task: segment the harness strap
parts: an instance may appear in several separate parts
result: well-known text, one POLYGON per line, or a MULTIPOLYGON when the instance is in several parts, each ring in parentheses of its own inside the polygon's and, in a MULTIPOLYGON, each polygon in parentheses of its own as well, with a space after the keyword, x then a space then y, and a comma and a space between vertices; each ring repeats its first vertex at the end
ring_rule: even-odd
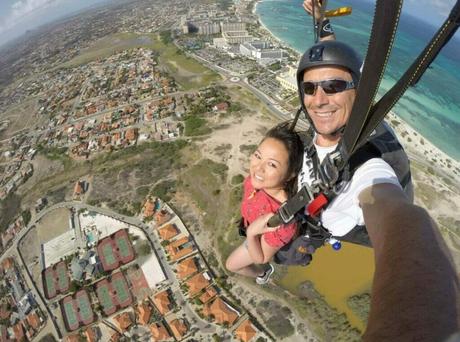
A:
POLYGON ((348 159, 356 149, 357 141, 363 129, 373 102, 376 95, 388 61, 394 40, 402 6, 402 0, 377 0, 374 15, 374 19, 365 61, 363 67, 362 75, 357 90, 357 94, 347 126, 339 144, 339 151, 343 160, 339 162, 338 168, 343 167, 348 159))
POLYGON ((372 107, 366 123, 365 127, 358 138, 358 144, 363 144, 368 136, 385 116, 389 111, 402 96, 409 86, 414 86, 420 79, 429 66, 440 52, 443 47, 451 38, 460 26, 460 0, 457 0, 450 14, 441 27, 435 34, 423 51, 407 70, 394 86, 372 107))

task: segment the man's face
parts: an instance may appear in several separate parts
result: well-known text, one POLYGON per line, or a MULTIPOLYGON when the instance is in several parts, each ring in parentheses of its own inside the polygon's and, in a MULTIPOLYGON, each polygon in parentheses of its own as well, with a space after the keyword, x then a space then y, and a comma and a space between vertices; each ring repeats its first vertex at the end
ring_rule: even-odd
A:
MULTIPOLYGON (((341 136, 331 135, 346 124, 350 116, 356 93, 355 89, 349 89, 333 94, 326 94, 319 85, 313 95, 304 95, 303 101, 310 117, 319 135, 317 141, 318 145, 329 146, 337 143, 341 136)), ((327 80, 338 79, 348 81, 352 81, 351 74, 344 69, 337 67, 329 66, 312 68, 306 71, 303 78, 304 81, 317 82, 327 80)))

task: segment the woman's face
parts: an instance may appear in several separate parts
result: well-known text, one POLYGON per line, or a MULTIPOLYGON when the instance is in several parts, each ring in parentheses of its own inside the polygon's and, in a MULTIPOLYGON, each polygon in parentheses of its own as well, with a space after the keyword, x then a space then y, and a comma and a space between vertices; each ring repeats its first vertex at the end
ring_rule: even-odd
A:
POLYGON ((289 154, 284 144, 278 140, 273 138, 266 138, 258 147, 251 157, 249 170, 252 184, 255 189, 262 189, 266 190, 277 189, 283 189, 288 178, 288 166, 289 154))

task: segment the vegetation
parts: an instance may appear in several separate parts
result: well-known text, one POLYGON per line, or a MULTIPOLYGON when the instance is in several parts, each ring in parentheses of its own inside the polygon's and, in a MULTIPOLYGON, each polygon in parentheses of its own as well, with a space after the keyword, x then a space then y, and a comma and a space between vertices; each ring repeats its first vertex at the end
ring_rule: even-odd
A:
POLYGON ((25 227, 26 226, 27 226, 31 219, 31 213, 29 209, 25 209, 27 210, 22 211, 21 215, 23 219, 25 227))
POLYGON ((349 298, 348 297, 347 303, 348 305, 353 311, 362 321, 367 323, 368 315, 369 317, 370 303, 370 298, 371 300, 370 294, 366 293, 358 295, 356 295, 349 298))
POLYGON ((231 180, 231 184, 233 185, 237 185, 243 183, 244 179, 244 176, 240 174, 233 176, 231 180))
POLYGON ((186 136, 196 136, 208 134, 212 131, 211 130, 207 125, 206 120, 202 118, 195 115, 190 115, 184 120, 185 122, 185 130, 184 132, 186 136))
POLYGON ((148 241, 144 241, 138 244, 140 245, 137 248, 138 254, 141 256, 146 256, 150 254, 151 252, 151 247, 149 242, 148 241))
POLYGON ((155 195, 156 196, 161 198, 166 202, 170 201, 172 197, 176 191, 176 181, 172 180, 164 180, 166 181, 162 181, 155 186, 152 190, 152 191, 155 195))
POLYGON ((10 193, 4 200, 0 201, 0 232, 4 232, 8 227, 9 225, 19 213, 21 204, 21 199, 18 195, 14 193, 10 193))

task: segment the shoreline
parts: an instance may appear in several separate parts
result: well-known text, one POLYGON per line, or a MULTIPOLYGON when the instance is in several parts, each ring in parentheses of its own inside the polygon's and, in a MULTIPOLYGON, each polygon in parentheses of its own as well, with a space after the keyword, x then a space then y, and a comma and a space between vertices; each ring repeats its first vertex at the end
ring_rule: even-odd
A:
MULTIPOLYGON (((413 153, 422 157, 426 157, 427 154, 433 154, 433 157, 442 159, 443 160, 447 160, 451 161, 446 163, 452 164, 452 168, 443 167, 444 171, 450 175, 455 180, 460 179, 460 160, 458 160, 454 157, 449 155, 438 147, 430 140, 425 137, 412 126, 409 124, 393 110, 390 110, 385 118, 387 121, 391 121, 390 117, 393 116, 405 127, 405 130, 410 132, 413 137, 419 135, 424 141, 423 147, 422 144, 414 144, 403 137, 399 134, 400 141, 403 143, 405 148, 413 153), (456 168, 459 170, 457 174, 451 169, 456 168), (422 147, 422 152, 418 149, 422 147), (417 134, 413 134, 414 131, 417 134)), ((267 35, 269 39, 272 39, 279 43, 281 47, 286 47, 295 53, 295 57, 298 59, 302 55, 295 48, 284 42, 273 33, 263 22, 261 17, 257 13, 257 5, 265 0, 257 0, 254 4, 252 12, 256 17, 261 29, 261 33, 267 35)), ((394 127, 396 132, 398 130, 394 127)))

